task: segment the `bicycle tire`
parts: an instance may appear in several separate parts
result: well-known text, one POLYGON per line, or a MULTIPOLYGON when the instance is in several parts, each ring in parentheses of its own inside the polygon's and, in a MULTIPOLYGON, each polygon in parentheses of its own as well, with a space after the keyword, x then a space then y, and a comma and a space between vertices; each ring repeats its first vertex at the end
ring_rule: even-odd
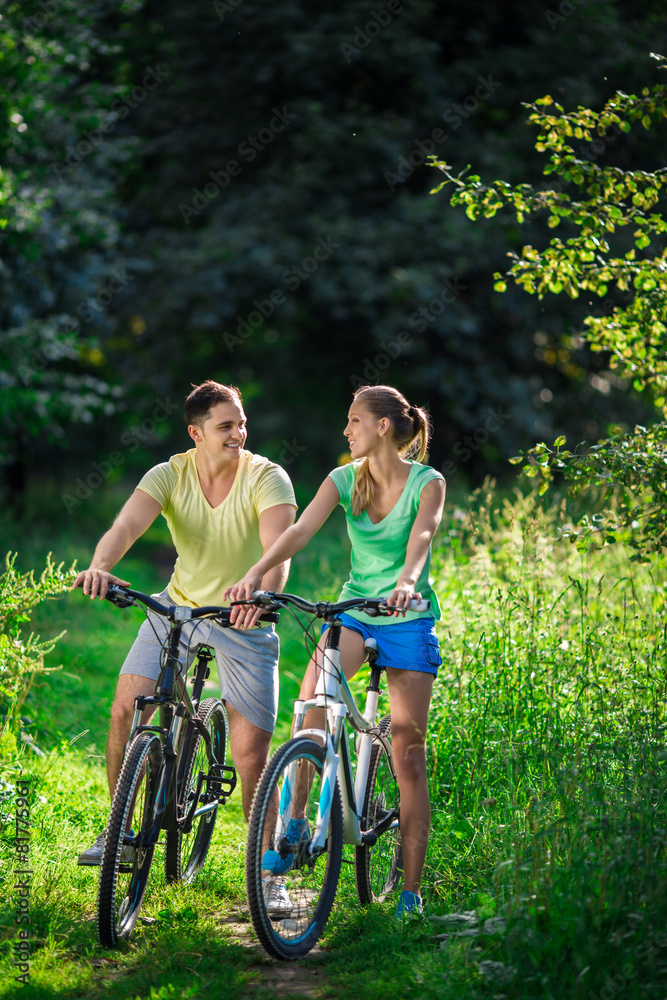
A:
POLYGON ((289 822, 293 798, 290 789, 307 788, 304 810, 311 835, 314 830, 318 805, 322 791, 322 772, 325 760, 325 750, 313 739, 296 737, 288 741, 277 750, 265 768, 254 795, 249 822, 246 858, 246 882, 251 919, 259 940, 270 955, 279 959, 293 960, 305 955, 316 943, 324 928, 332 907, 340 874, 343 842, 342 804, 337 780, 333 792, 327 840, 323 852, 312 858, 304 848, 295 848, 293 867, 287 873, 275 877, 284 883, 293 905, 292 912, 277 919, 268 914, 263 883, 268 871, 263 865, 265 850, 276 848, 274 835, 277 816, 276 794, 280 803, 279 808, 284 826, 289 822), (299 785, 299 773, 304 777, 299 785))
MULTIPOLYGON (((377 839, 375 846, 363 846, 355 848, 355 879, 359 901, 363 906, 373 902, 382 902, 400 887, 403 877, 403 855, 399 828, 390 829, 377 839)), ((371 829, 379 820, 383 812, 392 808, 399 808, 400 801, 397 781, 392 773, 387 752, 382 743, 376 742, 371 751, 368 778, 362 813, 361 824, 363 830, 371 829)), ((391 715, 386 715, 378 725, 382 734, 388 738, 391 733, 391 715)))
MULTIPOLYGON (((189 747, 182 786, 184 792, 179 794, 179 808, 180 818, 187 814, 196 791, 199 772, 209 773, 211 764, 225 764, 229 726, 226 711, 221 701, 216 698, 207 698, 200 703, 197 715, 212 737, 210 750, 201 734, 194 729, 189 747)), ((217 808, 196 818, 189 834, 184 834, 181 829, 165 831, 165 874, 168 882, 191 883, 203 866, 209 849, 218 812, 217 808)))
POLYGON ((161 742, 155 734, 144 732, 135 736, 127 748, 112 803, 101 864, 97 906, 97 928, 99 942, 106 947, 115 947, 132 933, 142 904, 153 857, 155 842, 153 816, 160 774, 164 761, 161 742), (129 814, 134 831, 134 858, 130 866, 122 857, 129 814))

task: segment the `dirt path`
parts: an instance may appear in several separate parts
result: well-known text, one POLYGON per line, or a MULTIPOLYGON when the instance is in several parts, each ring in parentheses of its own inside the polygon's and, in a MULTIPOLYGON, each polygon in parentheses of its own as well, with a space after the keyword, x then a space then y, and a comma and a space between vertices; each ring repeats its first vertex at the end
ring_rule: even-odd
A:
POLYGON ((263 1000, 263 998, 277 997, 281 1000, 296 1000, 303 997, 317 999, 321 994, 325 981, 321 965, 318 961, 319 946, 315 946, 303 961, 283 962, 269 958, 261 947, 252 936, 250 920, 248 913, 239 908, 221 921, 228 929, 232 937, 256 955, 256 962, 252 967, 257 973, 257 981, 249 985, 243 994, 243 1000, 263 1000))

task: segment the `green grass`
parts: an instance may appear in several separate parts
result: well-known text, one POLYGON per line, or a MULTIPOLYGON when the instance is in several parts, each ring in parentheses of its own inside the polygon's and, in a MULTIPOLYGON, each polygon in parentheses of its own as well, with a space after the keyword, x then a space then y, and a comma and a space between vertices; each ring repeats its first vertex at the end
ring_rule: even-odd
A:
MULTIPOLYGON (((557 1000, 653 1000, 667 995, 665 736, 665 697, 667 693, 666 579, 664 558, 639 566, 622 547, 586 554, 552 538, 563 516, 556 506, 543 514, 530 497, 508 502, 482 493, 472 510, 450 506, 433 554, 443 618, 440 629, 444 661, 434 691, 428 750, 433 819, 424 888, 429 919, 401 929, 389 918, 391 907, 361 909, 354 898, 351 866, 345 864, 337 901, 318 952, 301 962, 289 996, 378 998, 541 998, 557 1000)), ((45 759, 25 751, 19 762, 4 761, 2 776, 15 777, 19 765, 37 777, 32 808, 31 981, 24 989, 12 980, 11 948, 15 933, 12 885, 12 825, 5 825, 1 842, 4 885, 0 907, 0 996, 69 997, 266 997, 274 995, 279 969, 258 950, 244 916, 243 852, 245 829, 236 796, 222 813, 204 875, 192 888, 166 887, 157 863, 142 913, 156 922, 141 925, 130 943, 112 954, 97 947, 94 928, 96 877, 72 864, 73 856, 104 824, 108 807, 100 758, 117 668, 137 628, 138 616, 74 595, 44 606, 37 626, 44 635, 69 628, 53 655, 65 668, 37 679, 24 709, 45 759), (89 732, 70 747, 67 742, 86 728, 89 732)), ((336 524, 295 560, 290 590, 335 595, 345 564, 345 545, 336 524)), ((306 660, 297 628, 283 615, 280 713, 277 743, 287 735, 291 706, 306 660)), ((159 588, 166 541, 158 525, 128 562, 128 578, 144 589, 159 588)), ((72 558, 73 539, 53 539, 56 557, 72 558)), ((12 816, 12 796, 2 804, 5 817, 12 816)), ((38 563, 43 550, 36 547, 29 555, 38 563)))

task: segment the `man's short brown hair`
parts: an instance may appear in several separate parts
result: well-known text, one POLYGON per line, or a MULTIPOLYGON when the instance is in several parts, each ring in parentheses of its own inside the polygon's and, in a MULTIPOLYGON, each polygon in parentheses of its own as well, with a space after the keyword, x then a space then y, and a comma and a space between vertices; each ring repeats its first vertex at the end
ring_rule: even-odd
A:
POLYGON ((202 427, 209 415, 212 407, 220 403, 234 403, 242 407, 242 398, 239 390, 233 386, 227 386, 210 379, 195 387, 185 400, 185 419, 187 426, 194 425, 202 427))

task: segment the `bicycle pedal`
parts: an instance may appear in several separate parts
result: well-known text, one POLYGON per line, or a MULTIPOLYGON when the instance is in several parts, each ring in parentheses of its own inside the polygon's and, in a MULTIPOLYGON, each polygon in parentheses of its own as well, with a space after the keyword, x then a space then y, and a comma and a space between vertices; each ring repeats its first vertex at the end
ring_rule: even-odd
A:
POLYGON ((236 787, 237 781, 237 773, 235 768, 231 766, 213 764, 210 768, 209 772, 205 779, 207 794, 224 801, 232 794, 236 787))

